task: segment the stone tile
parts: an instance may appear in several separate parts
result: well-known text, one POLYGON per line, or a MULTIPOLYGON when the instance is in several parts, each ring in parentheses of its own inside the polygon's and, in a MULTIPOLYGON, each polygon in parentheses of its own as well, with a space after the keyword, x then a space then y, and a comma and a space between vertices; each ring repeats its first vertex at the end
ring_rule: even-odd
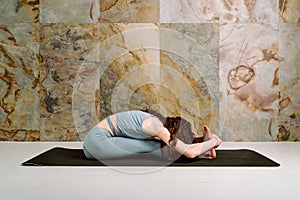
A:
POLYGON ((159 49, 159 33, 157 25, 149 23, 141 23, 137 24, 133 23, 128 24, 118 23, 119 24, 102 23, 100 28, 101 32, 101 38, 100 36, 101 46, 100 54, 101 60, 101 76, 100 78, 101 104, 100 108, 101 118, 104 118, 110 114, 122 111, 137 109, 142 109, 146 107, 150 107, 155 104, 157 100, 156 93, 157 83, 159 83, 159 49))
POLYGON ((100 18, 102 22, 115 23, 159 23, 159 0, 149 0, 145 1, 139 0, 100 0, 100 18))
POLYGON ((280 39, 279 37, 280 44, 279 49, 280 49, 279 53, 282 60, 280 64, 279 71, 280 95, 279 110, 280 111, 279 118, 278 136, 277 137, 278 141, 300 141, 300 96, 299 92, 300 86, 299 79, 300 81, 300 60, 299 56, 300 52, 300 28, 299 24, 280 24, 280 39))
POLYGON ((275 140, 277 133, 278 99, 279 90, 278 85, 278 68, 279 64, 278 51, 278 29, 273 29, 274 25, 266 26, 259 24, 226 24, 221 26, 220 31, 220 79, 222 100, 220 103, 221 117, 224 121, 224 125, 222 135, 225 140, 238 141, 268 141, 275 140))
POLYGON ((97 88, 98 82, 94 83, 94 87, 90 83, 85 81, 88 77, 92 79, 97 75, 99 67, 99 49, 98 51, 99 28, 99 24, 44 24, 41 28, 41 55, 43 58, 43 64, 41 70, 41 140, 46 141, 50 140, 53 141, 77 140, 81 139, 80 134, 85 132, 88 126, 98 120, 95 119, 97 103, 99 104, 99 94, 97 94, 97 88), (85 109, 82 115, 78 115, 79 111, 85 109), (82 105, 78 106, 79 100, 82 100, 82 105))
POLYGON ((39 68, 40 61, 39 52, 39 25, 37 24, 25 23, 27 24, 18 24, 0 25, 0 89, 0 140, 39 140, 39 128, 40 124, 39 117, 39 68))
POLYGON ((220 0, 220 22, 225 23, 264 23, 269 24, 278 22, 278 0, 224 0, 220 0))
POLYGON ((299 0, 279 0, 280 19, 281 22, 286 23, 300 23, 300 4, 299 0))
POLYGON ((43 23, 92 23, 97 21, 100 14, 99 0, 82 0, 78 1, 70 0, 40 0, 40 21, 43 23))
POLYGON ((219 18, 219 1, 217 0, 176 0, 177 1, 171 0, 160 0, 160 22, 163 23, 199 23, 218 22, 219 18))
POLYGON ((27 22, 28 23, 34 23, 39 22, 39 0, 0 0, 0 23, 23 23, 27 22))
POLYGON ((219 30, 217 24, 175 24, 161 24, 160 30, 161 68, 161 82, 163 86, 161 89, 161 102, 162 106, 170 116, 180 116, 188 120, 192 125, 193 129, 196 134, 202 134, 202 126, 205 124, 209 125, 214 132, 218 133, 219 128, 218 124, 219 120, 218 110, 219 92, 218 63, 218 52, 219 30))
POLYGON ((77 75, 72 86, 73 89, 72 94, 72 111, 73 119, 78 134, 81 140, 83 140, 90 129, 96 125, 100 119, 100 90, 99 86, 100 72, 100 63, 95 61, 91 62, 90 60, 93 60, 98 57, 99 59, 99 45, 92 50, 87 59, 81 64, 78 70, 77 75))

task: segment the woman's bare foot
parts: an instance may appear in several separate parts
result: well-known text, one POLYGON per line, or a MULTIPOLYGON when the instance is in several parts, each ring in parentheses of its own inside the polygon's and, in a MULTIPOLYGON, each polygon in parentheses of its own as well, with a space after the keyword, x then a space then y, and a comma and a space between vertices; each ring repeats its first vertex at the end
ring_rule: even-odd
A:
POLYGON ((204 141, 211 140, 209 139, 215 138, 217 141, 217 143, 215 147, 213 148, 216 148, 220 145, 222 141, 216 134, 212 134, 209 129, 207 125, 204 125, 204 141))
POLYGON ((209 126, 204 125, 203 129, 204 127, 203 141, 207 141, 212 138, 211 133, 208 127, 209 126))
MULTIPOLYGON (((210 140, 212 137, 211 133, 208 127, 209 126, 204 125, 204 131, 203 140, 204 142, 210 140)), ((208 159, 212 159, 216 158, 216 150, 215 152, 214 148, 213 148, 207 152, 206 153, 205 158, 208 159)))
POLYGON ((221 142, 220 138, 215 135, 216 134, 211 134, 210 130, 209 130, 208 126, 204 125, 204 133, 203 138, 204 136, 204 141, 207 141, 213 138, 214 136, 217 140, 217 143, 215 147, 213 148, 208 152, 207 153, 205 157, 207 158, 205 159, 213 159, 217 157, 215 149, 216 148, 221 144, 221 142))

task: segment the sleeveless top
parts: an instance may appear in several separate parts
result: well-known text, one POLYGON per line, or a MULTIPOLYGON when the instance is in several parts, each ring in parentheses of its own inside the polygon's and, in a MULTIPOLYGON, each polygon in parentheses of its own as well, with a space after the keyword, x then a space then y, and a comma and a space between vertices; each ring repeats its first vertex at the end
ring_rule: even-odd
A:
POLYGON ((115 129, 112 124, 109 117, 107 119, 109 125, 115 136, 119 136, 137 138, 148 138, 152 137, 146 134, 142 131, 142 124, 145 118, 154 116, 150 114, 145 112, 134 110, 131 111, 129 111, 121 112, 116 114, 116 121, 118 130, 115 130, 115 129))

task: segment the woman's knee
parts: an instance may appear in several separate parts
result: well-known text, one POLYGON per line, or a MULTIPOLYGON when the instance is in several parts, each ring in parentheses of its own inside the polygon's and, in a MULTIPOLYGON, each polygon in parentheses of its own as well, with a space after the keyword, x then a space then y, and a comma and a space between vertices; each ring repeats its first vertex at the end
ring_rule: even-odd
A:
POLYGON ((103 150, 104 147, 105 149, 105 145, 103 145, 104 141, 107 141, 111 137, 109 133, 107 135, 105 132, 106 130, 102 128, 96 127, 92 129, 91 129, 84 140, 83 147, 86 157, 90 158, 94 158, 98 157, 95 155, 97 154, 103 150))

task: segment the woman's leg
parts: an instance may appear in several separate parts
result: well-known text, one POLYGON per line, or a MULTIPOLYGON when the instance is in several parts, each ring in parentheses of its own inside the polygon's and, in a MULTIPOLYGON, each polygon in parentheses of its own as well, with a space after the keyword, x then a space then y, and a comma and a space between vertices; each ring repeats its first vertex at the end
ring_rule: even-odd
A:
POLYGON ((84 150, 85 154, 88 158, 101 160, 102 159, 108 159, 119 158, 139 154, 137 153, 153 152, 152 154, 161 156, 160 147, 160 143, 156 141, 152 140, 139 140, 130 138, 120 137, 112 137, 107 130, 99 127, 94 127, 88 134, 84 141, 84 150))

